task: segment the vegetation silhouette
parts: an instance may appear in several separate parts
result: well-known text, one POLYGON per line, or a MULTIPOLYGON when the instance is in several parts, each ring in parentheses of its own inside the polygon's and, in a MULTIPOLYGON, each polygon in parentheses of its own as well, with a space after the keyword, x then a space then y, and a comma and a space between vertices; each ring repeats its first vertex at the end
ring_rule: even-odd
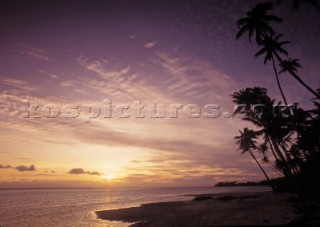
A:
MULTIPOLYGON (((254 129, 244 128, 240 135, 235 137, 238 146, 242 153, 249 153, 261 170, 269 183, 275 191, 280 190, 296 191, 302 193, 320 193, 320 89, 314 90, 302 80, 298 74, 298 68, 302 67, 298 59, 290 57, 288 51, 284 49, 284 45, 289 43, 289 41, 281 41, 283 35, 275 32, 271 25, 273 23, 281 23, 283 19, 270 13, 274 6, 271 2, 261 2, 252 7, 254 8, 246 13, 246 17, 239 19, 237 23, 239 30, 236 36, 236 40, 248 32, 249 43, 255 34, 256 43, 261 49, 254 55, 257 57, 264 55, 264 64, 271 60, 277 84, 283 100, 284 105, 269 97, 265 88, 257 87, 242 89, 232 94, 233 102, 239 107, 235 110, 234 115, 241 115, 242 120, 249 122, 254 126, 254 129), (298 104, 289 105, 283 91, 283 88, 280 82, 279 75, 285 73, 289 74, 315 97, 311 100, 314 106, 312 110, 305 110, 298 106, 298 104), (269 177, 257 158, 262 157, 262 164, 267 164, 277 173, 281 175, 281 184, 272 182, 272 185, 269 177)), ((292 0, 292 10, 298 10, 302 1, 296 0, 292 0)), ((309 0, 307 1, 320 10, 320 3, 316 0, 309 0)), ((279 5, 281 0, 275 1, 279 5)))
POLYGON ((251 156, 255 161, 266 178, 267 181, 270 182, 270 180, 267 174, 253 153, 253 151, 257 149, 257 141, 259 132, 246 128, 244 128, 243 131, 239 130, 240 134, 240 136, 236 136, 235 139, 238 141, 236 142, 239 146, 239 148, 242 152, 242 154, 247 153, 249 153, 251 156))
POLYGON ((296 104, 290 108, 282 108, 281 102, 276 103, 276 101, 268 96, 267 89, 258 87, 241 89, 232 95, 233 102, 239 106, 234 115, 241 115, 242 120, 252 123, 256 130, 245 128, 240 133, 240 135, 235 137, 242 153, 249 153, 255 161, 265 176, 269 183, 270 179, 253 153, 256 152, 263 157, 262 161, 269 164, 273 170, 283 175, 282 188, 277 185, 270 184, 275 191, 285 189, 291 191, 312 193, 319 192, 320 186, 319 180, 320 176, 320 103, 314 100, 315 109, 305 111, 296 104), (289 115, 288 111, 292 112, 289 115))
MULTIPOLYGON (((265 63, 269 60, 271 60, 273 64, 273 67, 276 77, 277 84, 285 104, 287 104, 287 101, 285 97, 279 80, 279 76, 277 72, 276 66, 275 59, 278 61, 278 65, 281 67, 281 71, 286 71, 287 72, 311 93, 316 97, 320 99, 320 95, 300 78, 297 73, 297 67, 294 68, 290 67, 283 68, 287 65, 288 60, 283 60, 280 54, 285 54, 287 57, 289 54, 286 50, 282 48, 282 45, 289 43, 289 41, 284 41, 280 42, 279 39, 283 34, 276 34, 275 30, 271 27, 270 23, 273 22, 281 23, 283 19, 275 15, 269 14, 269 11, 273 9, 273 4, 270 2, 266 2, 262 3, 260 2, 251 10, 247 12, 246 17, 239 19, 237 22, 239 30, 236 35, 236 39, 238 39, 246 33, 248 32, 249 40, 251 44, 251 39, 255 32, 256 35, 256 44, 263 47, 255 56, 259 56, 265 53, 265 57, 264 62, 265 63)), ((293 59, 297 62, 299 59, 293 59)), ((301 4, 299 3, 293 3, 296 4, 301 4)), ((299 64, 300 68, 302 66, 299 64)))
POLYGON ((265 36, 275 34, 275 32, 271 26, 268 24, 271 22, 276 22, 280 23, 284 20, 282 18, 272 15, 268 14, 268 11, 272 9, 274 5, 270 2, 265 2, 267 3, 258 3, 252 10, 247 12, 247 17, 246 17, 239 19, 237 23, 238 25, 239 30, 236 36, 237 39, 241 37, 244 33, 248 32, 249 36, 249 41, 251 42, 252 37, 255 32, 256 36, 256 42, 259 43, 265 36))
POLYGON ((272 59, 272 63, 275 75, 276 75, 276 79, 277 83, 279 89, 284 102, 286 105, 288 104, 282 89, 280 82, 279 77, 275 63, 274 56, 279 56, 279 53, 283 54, 288 55, 288 53, 284 48, 283 50, 282 45, 287 44, 290 42, 286 41, 279 42, 279 38, 283 35, 281 34, 275 36, 272 34, 267 36, 262 40, 260 41, 259 45, 263 46, 263 48, 256 53, 255 57, 261 56, 259 55, 265 54, 264 64, 268 63, 266 62, 272 59))

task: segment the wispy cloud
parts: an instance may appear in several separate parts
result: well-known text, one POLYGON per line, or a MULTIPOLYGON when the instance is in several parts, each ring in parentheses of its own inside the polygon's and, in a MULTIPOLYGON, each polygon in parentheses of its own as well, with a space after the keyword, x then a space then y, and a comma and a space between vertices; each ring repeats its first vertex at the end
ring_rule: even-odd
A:
POLYGON ((18 45, 22 48, 20 49, 14 49, 14 51, 26 56, 31 57, 31 58, 43 61, 49 61, 50 59, 49 60, 48 54, 46 50, 31 46, 24 44, 20 44, 18 45))
POLYGON ((8 169, 13 167, 10 165, 0 165, 0 169, 8 169))
POLYGON ((144 44, 144 46, 146 49, 150 49, 154 47, 156 47, 154 46, 158 43, 154 42, 148 42, 144 44))
POLYGON ((139 100, 145 100, 147 99, 154 102, 170 102, 175 99, 171 97, 160 87, 156 86, 153 82, 153 75, 148 75, 148 78, 144 75, 133 70, 131 66, 119 66, 119 62, 114 64, 110 62, 106 62, 105 60, 93 60, 86 57, 82 55, 76 59, 77 63, 81 66, 87 71, 92 72, 98 75, 99 79, 84 77, 80 77, 81 82, 84 87, 94 90, 104 97, 112 98, 118 101, 126 101, 134 99, 139 100))
POLYGON ((236 88, 236 83, 232 77, 215 69, 211 64, 205 61, 191 57, 186 54, 184 55, 174 52, 165 52, 157 51, 155 57, 150 61, 153 63, 160 66, 170 77, 163 83, 167 85, 168 89, 177 94, 182 94, 194 100, 204 99, 206 100, 225 101, 226 99, 230 100, 230 93, 236 88))
POLYGON ((29 82, 22 80, 11 78, 0 76, 0 84, 17 88, 21 91, 33 91, 40 90, 35 86, 30 84, 29 82))

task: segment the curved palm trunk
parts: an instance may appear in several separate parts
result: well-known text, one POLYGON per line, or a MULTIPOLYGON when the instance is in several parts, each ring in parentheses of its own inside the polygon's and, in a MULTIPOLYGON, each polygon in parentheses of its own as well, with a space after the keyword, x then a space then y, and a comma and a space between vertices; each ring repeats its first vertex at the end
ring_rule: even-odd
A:
POLYGON ((279 76, 276 68, 274 58, 272 54, 271 58, 272 56, 272 61, 273 67, 276 77, 277 84, 281 94, 283 100, 286 106, 288 106, 287 101, 284 94, 279 80, 279 76))
MULTIPOLYGON (((320 94, 319 94, 305 83, 294 71, 290 70, 287 71, 301 84, 309 91, 318 98, 320 98, 320 94)), ((276 57, 279 62, 282 62, 282 60, 279 55, 276 52, 274 53, 276 57)))
POLYGON ((282 169, 285 176, 291 176, 291 173, 290 168, 287 162, 287 161, 283 155, 281 151, 277 145, 277 144, 274 139, 271 138, 271 141, 275 150, 283 164, 282 169))
POLYGON ((269 184, 272 188, 274 191, 274 188, 270 181, 270 180, 267 174, 258 161, 254 155, 250 150, 249 152, 250 154, 257 164, 263 173, 265 177, 269 183, 269 184))
POLYGON ((288 160, 290 168, 292 169, 294 175, 295 174, 296 174, 300 172, 301 171, 297 168, 298 167, 292 164, 293 163, 292 159, 288 153, 288 151, 284 145, 283 143, 278 142, 278 143, 283 150, 288 160))
POLYGON ((270 138, 270 136, 268 135, 266 135, 266 139, 269 145, 271 150, 274 157, 277 161, 280 161, 285 164, 285 166, 281 166, 281 170, 280 172, 285 176, 289 176, 289 166, 287 166, 287 162, 285 158, 278 147, 277 146, 274 140, 275 139, 270 138))
POLYGON ((270 140, 268 134, 267 136, 267 142, 268 142, 271 149, 272 153, 276 160, 279 160, 279 158, 276 154, 272 144, 270 140))
POLYGON ((311 88, 306 84, 305 84, 303 80, 301 80, 301 79, 294 71, 290 70, 287 71, 298 81, 307 89, 314 95, 318 98, 320 98, 320 96, 316 91, 311 88))

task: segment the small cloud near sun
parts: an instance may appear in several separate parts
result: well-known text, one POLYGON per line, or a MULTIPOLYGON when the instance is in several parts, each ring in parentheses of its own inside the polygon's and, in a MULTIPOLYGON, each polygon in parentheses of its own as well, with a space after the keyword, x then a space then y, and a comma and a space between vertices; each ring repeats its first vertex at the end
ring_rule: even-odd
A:
POLYGON ((33 165, 27 166, 21 165, 16 167, 15 168, 15 169, 22 172, 27 171, 36 171, 35 166, 33 165))
POLYGON ((89 171, 85 171, 81 168, 74 168, 70 170, 69 173, 70 174, 81 174, 96 175, 100 175, 102 174, 96 171, 91 172, 89 171))

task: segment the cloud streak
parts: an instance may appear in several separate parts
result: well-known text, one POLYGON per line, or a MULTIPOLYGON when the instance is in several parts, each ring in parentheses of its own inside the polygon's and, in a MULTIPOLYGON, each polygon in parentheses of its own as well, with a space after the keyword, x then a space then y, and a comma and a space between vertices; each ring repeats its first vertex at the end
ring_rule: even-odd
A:
POLYGON ((149 49, 153 48, 153 46, 154 48, 157 43, 155 42, 148 42, 144 44, 144 48, 149 49))
POLYGON ((37 60, 44 61, 49 61, 50 59, 49 60, 48 54, 46 50, 42 49, 27 45, 23 44, 19 44, 19 46, 23 49, 19 50, 13 50, 21 54, 32 58, 37 60))

